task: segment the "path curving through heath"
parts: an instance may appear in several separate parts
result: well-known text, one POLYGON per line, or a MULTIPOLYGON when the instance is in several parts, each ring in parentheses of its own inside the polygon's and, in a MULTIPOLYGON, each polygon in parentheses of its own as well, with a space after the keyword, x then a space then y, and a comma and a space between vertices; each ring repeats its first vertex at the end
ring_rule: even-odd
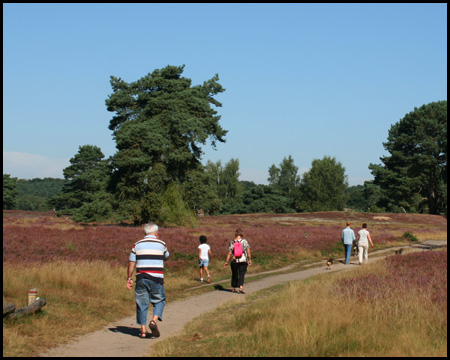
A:
MULTIPOLYGON (((235 294, 219 285, 214 282, 200 286, 215 286, 217 290, 189 297, 185 299, 168 303, 164 310, 163 321, 157 323, 161 334, 161 338, 152 338, 142 339, 138 338, 139 326, 135 321, 135 316, 124 318, 114 322, 97 331, 76 337, 69 343, 57 346, 39 355, 47 357, 138 357, 151 355, 151 349, 154 344, 178 333, 183 329, 185 325, 199 315, 212 310, 230 300, 242 295, 235 294)), ((350 265, 345 265, 337 260, 330 271, 327 271, 325 263, 313 264, 308 269, 282 274, 278 274, 290 267, 275 271, 267 272, 268 276, 245 284, 246 294, 251 294, 260 290, 272 287, 281 283, 304 280, 319 274, 340 271, 349 271, 358 267, 356 258, 352 257, 350 265)), ((435 241, 431 240, 408 247, 408 251, 430 250, 434 248, 447 246, 447 241, 435 241)), ((375 255, 385 253, 390 256, 396 248, 371 252, 370 263, 384 258, 384 256, 373 257, 375 255)), ((260 274, 248 274, 246 278, 252 277, 260 274)), ((225 284, 222 280, 219 284, 225 284)))

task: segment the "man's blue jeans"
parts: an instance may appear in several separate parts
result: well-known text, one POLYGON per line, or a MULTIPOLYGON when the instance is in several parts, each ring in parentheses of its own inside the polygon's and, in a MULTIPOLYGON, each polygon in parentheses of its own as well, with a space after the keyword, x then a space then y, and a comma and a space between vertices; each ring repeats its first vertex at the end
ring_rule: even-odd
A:
POLYGON ((351 254, 352 244, 344 244, 345 252, 345 264, 348 264, 350 259, 351 254))
POLYGON ((164 285, 150 279, 145 278, 139 280, 136 282, 135 293, 137 312, 136 318, 137 324, 142 325, 146 325, 147 321, 147 314, 150 303, 152 303, 153 307, 153 316, 157 315, 160 321, 162 321, 162 316, 166 298, 164 289, 164 285))

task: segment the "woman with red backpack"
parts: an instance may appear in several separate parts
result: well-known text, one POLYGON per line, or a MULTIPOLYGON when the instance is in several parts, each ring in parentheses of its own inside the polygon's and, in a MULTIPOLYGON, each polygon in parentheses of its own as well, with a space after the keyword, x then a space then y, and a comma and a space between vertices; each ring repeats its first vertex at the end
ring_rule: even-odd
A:
POLYGON ((232 288, 232 292, 242 294, 246 294, 243 290, 244 279, 248 266, 251 265, 251 255, 250 246, 248 242, 244 237, 243 231, 239 227, 235 232, 235 239, 231 241, 228 250, 226 261, 224 265, 224 269, 227 266, 230 259, 232 256, 231 267, 232 273, 231 284, 232 288), (240 288, 237 291, 236 288, 240 288))

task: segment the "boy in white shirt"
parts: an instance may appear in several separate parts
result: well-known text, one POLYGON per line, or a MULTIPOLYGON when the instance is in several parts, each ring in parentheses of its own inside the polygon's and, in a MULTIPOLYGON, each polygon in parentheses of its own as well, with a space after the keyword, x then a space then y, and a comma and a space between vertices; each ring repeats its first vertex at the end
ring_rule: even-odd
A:
POLYGON ((208 268, 210 258, 211 259, 212 255, 209 244, 206 244, 207 240, 206 236, 202 235, 201 235, 199 239, 200 243, 199 247, 198 245, 199 253, 198 252, 199 263, 200 281, 203 282, 203 269, 204 269, 207 276, 207 283, 210 283, 211 279, 211 277, 208 268))

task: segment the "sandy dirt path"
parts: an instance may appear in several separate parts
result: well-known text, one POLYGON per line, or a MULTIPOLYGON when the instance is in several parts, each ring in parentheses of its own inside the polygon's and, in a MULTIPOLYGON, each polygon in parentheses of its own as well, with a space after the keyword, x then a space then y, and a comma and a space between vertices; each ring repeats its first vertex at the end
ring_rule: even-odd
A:
MULTIPOLYGON (((136 323, 135 316, 124 318, 112 323, 100 330, 76 337, 70 342, 51 349, 45 353, 40 354, 40 356, 51 357, 138 357, 151 355, 152 345, 178 333, 183 329, 185 325, 196 317, 238 297, 244 297, 257 291, 269 288, 279 284, 294 281, 304 280, 319 274, 341 271, 349 271, 359 267, 357 258, 352 257, 349 265, 342 264, 340 259, 336 260, 331 270, 327 271, 323 262, 304 270, 282 274, 270 273, 274 274, 258 280, 247 282, 244 287, 247 295, 234 294, 229 289, 229 281, 217 283, 225 288, 213 283, 201 286, 216 286, 219 290, 189 297, 183 300, 168 303, 164 310, 163 321, 157 323, 161 334, 161 338, 152 338, 142 339, 138 338, 139 327, 136 323)), ((410 247, 407 250, 424 250, 448 245, 446 241, 427 241, 410 247)), ((383 253, 391 255, 394 249, 375 251, 369 255, 369 263, 383 258, 386 256, 373 257, 383 253)), ((151 307, 149 313, 149 320, 151 313, 151 307)), ((252 276, 248 275, 247 279, 252 276)))

